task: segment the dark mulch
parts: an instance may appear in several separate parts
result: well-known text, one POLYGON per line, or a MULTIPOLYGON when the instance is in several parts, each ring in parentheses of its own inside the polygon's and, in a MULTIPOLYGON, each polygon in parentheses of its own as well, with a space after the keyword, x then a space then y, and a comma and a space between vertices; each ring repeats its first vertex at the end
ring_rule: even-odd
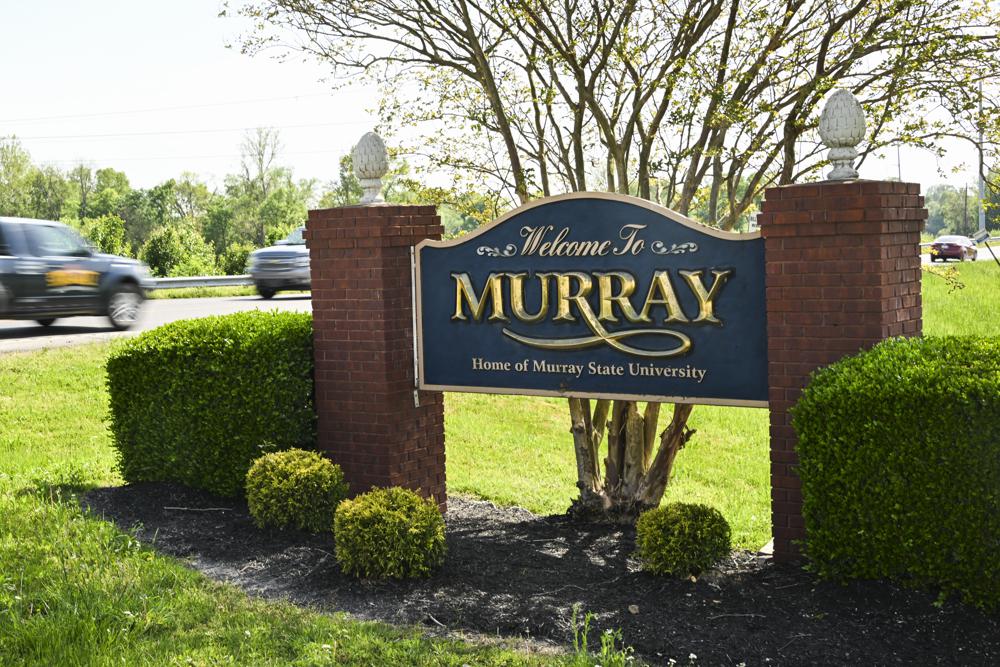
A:
POLYGON ((632 557, 635 532, 615 527, 573 524, 563 517, 539 517, 518 508, 498 508, 490 503, 452 497, 447 515, 449 552, 446 565, 430 579, 411 582, 362 582, 342 575, 335 561, 332 536, 255 529, 243 503, 168 484, 141 484, 90 491, 83 501, 92 509, 168 554, 182 558, 212 578, 232 583, 256 595, 283 599, 325 610, 343 610, 362 618, 468 632, 521 637, 570 645, 572 605, 594 612, 596 629, 621 628, 627 643, 652 664, 664 664, 672 657, 683 665, 693 653, 699 664, 906 664, 1000 664, 1000 620, 953 602, 937 609, 933 595, 873 582, 856 582, 846 586, 819 582, 799 568, 775 564, 749 553, 736 553, 727 564, 694 582, 658 578, 642 572, 632 557))

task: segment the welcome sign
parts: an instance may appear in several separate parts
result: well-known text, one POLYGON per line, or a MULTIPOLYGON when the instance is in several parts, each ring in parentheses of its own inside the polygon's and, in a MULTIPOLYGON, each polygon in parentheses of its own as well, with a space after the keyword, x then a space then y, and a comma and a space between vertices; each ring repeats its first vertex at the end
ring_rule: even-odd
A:
POLYGON ((665 208, 637 198, 599 193, 577 193, 531 202, 475 232, 453 241, 423 241, 414 254, 417 378, 421 389, 758 406, 767 405, 767 370, 763 241, 758 234, 737 234, 706 227, 665 208))

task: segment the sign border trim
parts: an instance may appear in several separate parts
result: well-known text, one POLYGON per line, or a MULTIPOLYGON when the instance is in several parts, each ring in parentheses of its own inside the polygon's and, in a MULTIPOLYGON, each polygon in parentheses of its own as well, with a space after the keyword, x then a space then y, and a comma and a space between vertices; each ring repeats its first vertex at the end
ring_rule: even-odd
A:
POLYGON ((546 397, 623 400, 700 405, 767 408, 770 402, 738 399, 683 397, 669 397, 633 394, 570 392, 524 389, 513 392, 509 388, 439 385, 425 384, 424 379, 424 341, 422 335, 422 300, 420 290, 416 289, 420 281, 420 250, 426 246, 442 248, 463 244, 471 240, 527 210, 543 205, 560 201, 578 199, 594 199, 618 201, 642 207, 698 232, 724 240, 747 241, 759 239, 761 234, 759 229, 750 233, 728 232, 704 225, 659 204, 633 196, 601 192, 575 192, 534 200, 522 205, 474 231, 455 239, 447 240, 426 239, 411 248, 411 293, 413 306, 415 373, 414 382, 419 391, 453 391, 463 393, 476 393, 546 397))

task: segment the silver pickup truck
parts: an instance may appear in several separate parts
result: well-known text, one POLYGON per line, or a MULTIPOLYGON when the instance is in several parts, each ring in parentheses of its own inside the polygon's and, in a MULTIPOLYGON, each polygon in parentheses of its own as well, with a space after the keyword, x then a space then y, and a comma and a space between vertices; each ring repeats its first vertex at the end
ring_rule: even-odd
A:
POLYGON ((135 324, 147 289, 152 285, 147 265, 133 259, 99 253, 72 229, 58 222, 8 217, 0 217, 0 319, 34 320, 47 327, 58 318, 83 315, 107 315, 115 329, 126 329, 135 324))
POLYGON ((298 227, 287 238, 279 242, 274 246, 257 250, 250 254, 247 269, 252 278, 258 294, 265 299, 269 299, 281 290, 310 290, 310 259, 303 235, 304 227, 298 227))

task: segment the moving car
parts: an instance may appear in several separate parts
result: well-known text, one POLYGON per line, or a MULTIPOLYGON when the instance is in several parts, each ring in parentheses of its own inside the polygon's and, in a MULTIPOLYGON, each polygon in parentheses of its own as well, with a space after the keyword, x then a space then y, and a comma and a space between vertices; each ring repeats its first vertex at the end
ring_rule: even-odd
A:
POLYGON ((309 253, 303 237, 304 226, 293 230, 287 238, 279 242, 274 246, 257 250, 250 254, 248 262, 248 272, 251 276, 258 294, 265 299, 271 299, 279 290, 309 290, 311 286, 309 253))
POLYGON ((957 259, 962 262, 968 259, 975 260, 978 255, 978 251, 974 242, 969 238, 965 236, 955 235, 937 237, 932 243, 930 249, 930 259, 932 263, 938 260, 957 259))
POLYGON ((44 326, 50 326, 57 318, 85 315, 106 315, 115 329, 129 329, 137 321, 151 278, 147 266, 138 260, 99 253, 70 228, 58 222, 0 216, 0 319, 16 319, 33 320, 44 326))

